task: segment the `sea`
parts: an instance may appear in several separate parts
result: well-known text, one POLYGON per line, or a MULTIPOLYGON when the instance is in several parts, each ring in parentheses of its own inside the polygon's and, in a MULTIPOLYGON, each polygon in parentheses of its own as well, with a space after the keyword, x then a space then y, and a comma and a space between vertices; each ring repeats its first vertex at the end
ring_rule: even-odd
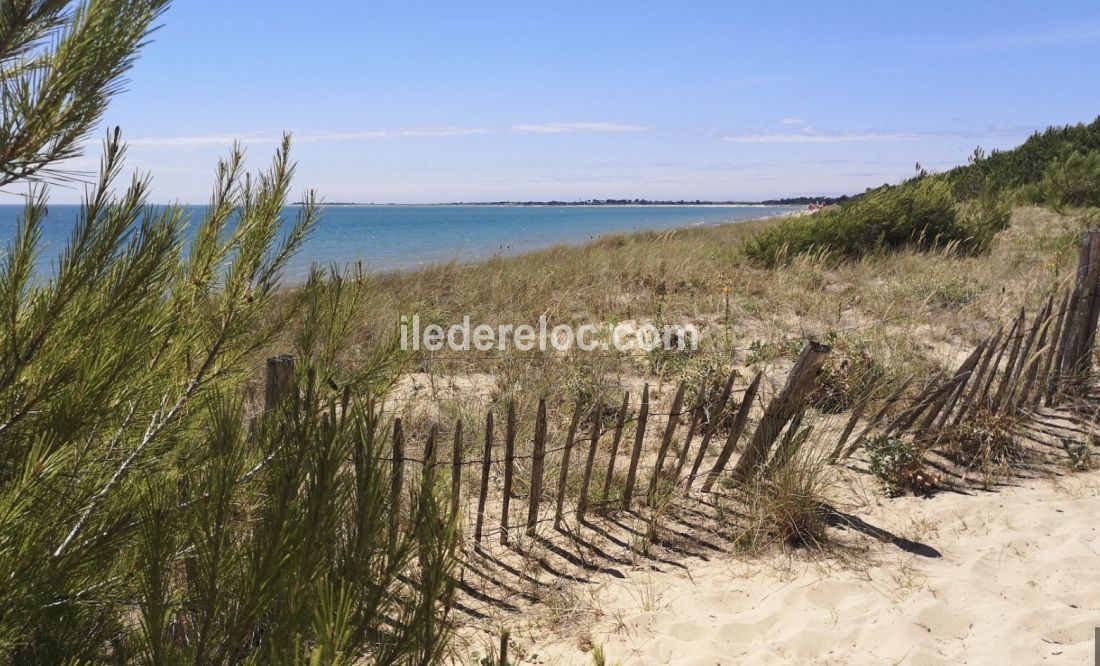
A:
MULTIPOLYGON (((586 206, 496 205, 337 205, 324 208, 322 219, 307 243, 285 269, 284 278, 291 282, 303 280, 313 263, 343 266, 359 261, 368 271, 381 272, 415 269, 427 265, 453 261, 466 262, 482 260, 495 255, 512 255, 561 244, 578 244, 612 234, 731 223, 777 215, 800 209, 796 207, 744 205, 621 205, 586 206)), ((41 250, 35 270, 39 276, 47 278, 53 274, 59 255, 70 237, 80 207, 73 205, 51 205, 43 229, 41 250)), ((22 214, 21 205, 0 205, 0 252, 6 253, 7 246, 15 237, 22 214)), ((197 205, 186 210, 192 226, 202 219, 206 208, 197 205)), ((291 219, 296 211, 292 206, 284 212, 291 219)))

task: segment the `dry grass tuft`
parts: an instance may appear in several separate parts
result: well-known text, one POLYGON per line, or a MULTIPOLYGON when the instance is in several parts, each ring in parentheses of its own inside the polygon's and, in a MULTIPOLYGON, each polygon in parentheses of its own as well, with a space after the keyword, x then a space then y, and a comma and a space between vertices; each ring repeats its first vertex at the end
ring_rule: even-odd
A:
POLYGON ((791 455, 785 463, 769 469, 735 489, 735 497, 742 504, 747 523, 735 539, 736 546, 750 552, 758 552, 778 546, 797 548, 823 549, 830 544, 827 533, 829 512, 828 508, 835 499, 839 481, 836 470, 828 461, 828 457, 806 446, 791 455))

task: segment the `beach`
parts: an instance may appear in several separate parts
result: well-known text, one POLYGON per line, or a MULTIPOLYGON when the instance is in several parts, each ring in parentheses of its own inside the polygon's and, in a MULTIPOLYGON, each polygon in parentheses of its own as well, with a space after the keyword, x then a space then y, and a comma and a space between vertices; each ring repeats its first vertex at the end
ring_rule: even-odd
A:
MULTIPOLYGON (((1100 507, 1100 471, 1067 478, 1035 479, 992 492, 969 494, 945 493, 930 499, 902 498, 872 503, 861 516, 868 522, 923 546, 909 549, 845 534, 848 557, 823 558, 783 553, 762 560, 727 557, 688 562, 687 572, 672 568, 632 571, 624 580, 609 578, 594 583, 584 597, 593 610, 590 645, 602 645, 609 664, 638 665, 676 664, 695 665, 795 663, 816 664, 910 664, 914 665, 1088 663, 1093 653, 1094 628, 1100 623, 1100 530, 1095 517, 1100 507)), ((533 664, 588 664, 591 651, 578 649, 575 636, 568 640, 537 641, 530 649, 533 664)))

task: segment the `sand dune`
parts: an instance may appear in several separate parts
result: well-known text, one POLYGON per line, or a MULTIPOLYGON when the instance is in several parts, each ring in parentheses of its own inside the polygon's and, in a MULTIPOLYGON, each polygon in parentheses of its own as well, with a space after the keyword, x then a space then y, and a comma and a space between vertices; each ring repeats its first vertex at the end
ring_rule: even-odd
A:
MULTIPOLYGON (((624 580, 603 581, 592 597, 601 619, 590 629, 592 644, 603 645, 608 663, 713 665, 787 663, 840 664, 1092 664, 1094 628, 1100 626, 1100 471, 1071 477, 1028 481, 1011 488, 968 496, 948 493, 926 500, 911 498, 884 501, 861 514, 868 522, 926 546, 917 554, 852 533, 843 538, 852 547, 847 556, 814 561, 776 556, 766 561, 728 558, 691 562, 687 571, 633 572, 624 580)), ((578 648, 575 640, 548 640, 528 651, 533 661, 544 664, 592 664, 592 656, 578 648)))

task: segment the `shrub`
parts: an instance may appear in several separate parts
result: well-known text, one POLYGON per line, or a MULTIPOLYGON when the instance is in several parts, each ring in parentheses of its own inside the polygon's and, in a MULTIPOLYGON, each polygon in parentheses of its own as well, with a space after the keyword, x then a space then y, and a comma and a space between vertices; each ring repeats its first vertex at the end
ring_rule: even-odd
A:
POLYGON ((886 492, 892 496, 899 496, 911 491, 916 495, 930 495, 940 483, 936 474, 926 469, 923 453, 918 444, 912 441, 883 435, 877 435, 867 440, 865 445, 871 472, 878 478, 886 492))
POLYGON ((1068 469, 1072 472, 1084 472, 1093 469, 1092 456, 1092 450, 1095 444, 1091 436, 1084 441, 1068 439, 1063 439, 1062 443, 1066 456, 1065 463, 1068 469))
POLYGON ((1025 451, 1017 436, 1020 416, 992 410, 983 406, 970 411, 962 422, 945 429, 940 436, 943 454, 968 469, 982 472, 988 476, 1007 468, 1023 459, 1025 451))
POLYGON ((953 241, 966 244, 971 230, 959 223, 955 200, 947 183, 935 177, 924 177, 895 186, 888 186, 870 192, 848 203, 809 215, 785 218, 746 241, 743 248, 749 258, 766 265, 773 265, 793 256, 814 251, 842 259, 850 259, 907 246, 928 247, 941 246, 953 241))
POLYGON ((1100 152, 1087 153, 1073 152, 1064 158, 1052 162, 1047 166, 1040 187, 1043 202, 1056 208, 1092 206, 1100 206, 1100 152))

